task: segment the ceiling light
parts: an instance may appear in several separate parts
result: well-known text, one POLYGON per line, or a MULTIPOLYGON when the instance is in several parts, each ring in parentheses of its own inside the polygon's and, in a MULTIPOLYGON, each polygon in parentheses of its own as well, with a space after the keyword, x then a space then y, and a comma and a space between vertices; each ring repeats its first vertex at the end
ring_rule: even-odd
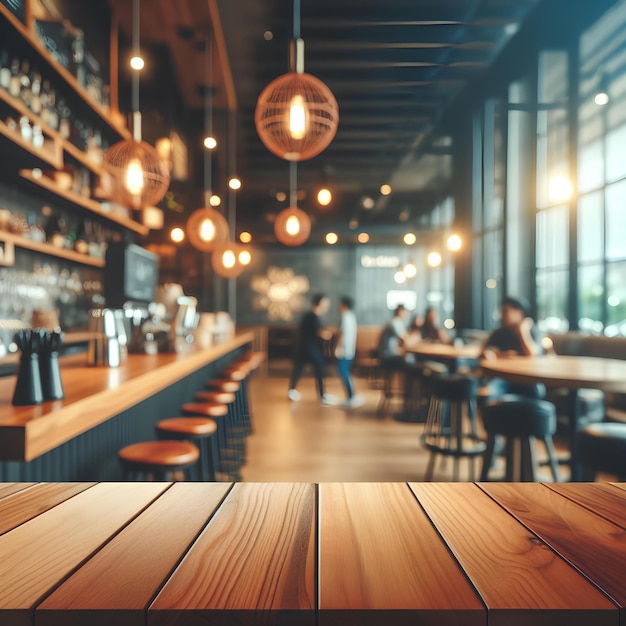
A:
POLYGON ((430 267, 434 268, 440 266, 442 262, 442 258, 439 252, 432 252, 428 254, 427 259, 427 263, 430 267))
POLYGON ((244 232, 241 232, 239 238, 242 243, 250 243, 252 240, 252 234, 246 231, 242 231, 244 232))
POLYGON ((571 182, 567 178, 559 176, 550 180, 548 187, 548 195, 550 199, 555 202, 565 202, 571 198, 573 190, 571 182))
POLYGON ((222 242, 217 244, 211 256, 211 262, 214 272, 223 278, 235 278, 239 276, 245 267, 237 261, 240 250, 238 244, 231 242, 222 242))
POLYGON ((398 284, 403 284, 405 283, 407 279, 405 274, 401 271, 397 271, 394 275, 394 281, 398 284))
POLYGON ((358 219, 354 218, 353 218, 349 221, 348 225, 351 230, 355 230, 358 228, 359 224, 358 219))
POLYGON ((322 206, 327 206, 331 203, 332 199, 332 194, 330 190, 326 188, 321 188, 317 194, 317 202, 322 206))
POLYGON ((143 58, 141 56, 135 55, 130 60, 130 66, 133 70, 137 71, 141 71, 145 67, 145 63, 143 58))
POLYGON ((594 102, 599 106, 604 106, 608 103, 610 99, 608 94, 604 91, 600 91, 595 95, 594 102))
POLYGON ((287 196, 287 195, 285 192, 281 191, 278 192, 277 192, 275 196, 277 201, 279 202, 283 202, 286 200, 287 196))
POLYGON ((266 41, 270 41, 272 40, 274 36, 272 32, 268 30, 267 29, 264 33, 264 38, 266 41))
POLYGON ((363 198, 362 203, 363 208, 367 210, 370 210, 374 208, 375 204, 375 203, 374 199, 368 196, 368 197, 363 198))
POLYGON ((332 245, 336 244, 338 242, 338 238, 337 234, 333 232, 329 232, 326 236, 325 239, 327 244, 332 245))
POLYGON ((380 191, 381 195, 386 196, 391 194, 392 190, 391 186, 388 184, 384 184, 380 187, 380 191))
POLYGON ((252 258, 251 254, 249 250, 241 250, 238 256, 238 260, 241 265, 246 266, 250 264, 252 259, 252 258))
POLYGON ((185 233, 183 229, 179 227, 176 227, 172 229, 170 233, 170 237, 173 242, 178 243, 182 242, 185 238, 185 233))
POLYGON ((217 207, 221 205, 221 198, 220 196, 216 194, 212 194, 209 198, 209 203, 211 207, 217 207))
POLYGON ((229 179, 228 184, 229 188, 232 190, 236 191, 240 189, 242 185, 241 181, 238 177, 234 176, 229 179))
POLYGON ((295 207, 290 207, 280 212, 276 217, 274 224, 274 229, 276 237, 282 244, 289 246, 299 246, 306 242, 309 237, 311 228, 311 222, 309 216, 303 211, 295 207))
POLYGON ((403 272, 406 277, 410 279, 415 277, 417 274, 417 268, 415 264, 411 261, 409 261, 405 266, 403 269, 403 272))
POLYGON ((404 235, 403 240, 406 245, 412 245, 416 243, 417 238, 415 234, 410 232, 404 235))
POLYGON ((192 246, 203 252, 211 252, 217 243, 223 242, 228 239, 229 227, 223 215, 214 209, 206 208, 202 208, 193 212, 187 221, 186 228, 187 235, 192 246))
POLYGON ((453 234, 448 237, 447 242, 447 246, 448 250, 455 252, 460 250, 462 246, 462 241, 460 236, 456 234, 453 234))
POLYGON ((217 140, 212 136, 206 136, 204 139, 203 143, 205 148, 209 150, 214 150, 217 146, 217 140))
POLYGON ((357 237, 358 242, 362 244, 368 243, 370 239, 370 237, 368 233, 362 232, 357 237))

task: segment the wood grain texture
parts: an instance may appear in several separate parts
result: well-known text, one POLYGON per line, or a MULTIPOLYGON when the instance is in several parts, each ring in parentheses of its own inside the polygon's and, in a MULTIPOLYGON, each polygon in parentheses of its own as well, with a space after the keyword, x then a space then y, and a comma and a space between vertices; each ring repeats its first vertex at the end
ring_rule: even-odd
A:
POLYGON ((17 492, 22 491, 31 487, 37 483, 2 483, 0 486, 0 499, 7 497, 17 492))
POLYGON ((600 483, 580 483, 576 484, 568 483, 549 483, 547 487, 601 516, 623 529, 626 529, 626 491, 616 489, 611 485, 600 483))
POLYGON ((610 483, 611 485, 623 490, 626 490, 626 483, 610 483))
POLYGON ((8 498, 0 501, 0 535, 5 533, 61 503, 93 486, 93 483, 63 483, 47 484, 43 483, 17 493, 8 498))
MULTIPOLYGON (((592 580, 621 607, 622 619, 626 617, 626 532, 621 528, 540 484, 519 484, 515 485, 497 484, 483 484, 482 488, 545 542, 592 580)), ((622 500, 622 519, 626 519, 626 500, 622 500)))
POLYGON ((487 605, 490 626, 552 626, 557 623, 572 626, 605 625, 618 626, 617 607, 580 574, 475 485, 423 483, 410 483, 411 488, 445 541, 487 605))
POLYGON ((626 391, 626 361, 604 358, 548 355, 550 356, 531 357, 525 356, 482 360, 480 364, 481 368, 486 375, 502 377, 513 382, 524 383, 543 382, 547 387, 590 388, 595 388, 607 391, 626 391))
POLYGON ((241 484, 236 484, 218 511, 149 608, 147 626, 165 626, 205 624, 225 625, 270 624, 275 623, 313 625, 315 621, 314 581, 315 569, 315 485, 282 483, 266 484, 241 484))
POLYGON ((193 349, 188 353, 175 353, 151 355, 129 355, 127 361, 118 368, 96 367, 87 367, 85 353, 61 358, 61 373, 65 391, 65 400, 44 403, 36 406, 17 407, 10 405, 15 383, 15 376, 0 379, 0 460, 29 461, 107 420, 179 380, 252 341, 253 333, 244 333, 224 343, 205 350, 193 349))
POLYGON ((320 626, 346 624, 468 624, 485 624, 485 608, 425 515, 406 484, 343 483, 339 484, 321 484, 319 488, 319 594, 320 626))
POLYGON ((146 608, 216 509, 230 488, 229 484, 178 483, 172 486, 119 534, 44 601, 36 610, 37 626, 83 626, 85 622, 85 611, 89 611, 89 626, 144 626, 146 608))
POLYGON ((90 488, 0 537, 0 610, 2 614, 2 626, 32 626, 32 610, 35 604, 123 526, 170 485, 161 483, 148 484, 132 483, 103 483, 90 488))

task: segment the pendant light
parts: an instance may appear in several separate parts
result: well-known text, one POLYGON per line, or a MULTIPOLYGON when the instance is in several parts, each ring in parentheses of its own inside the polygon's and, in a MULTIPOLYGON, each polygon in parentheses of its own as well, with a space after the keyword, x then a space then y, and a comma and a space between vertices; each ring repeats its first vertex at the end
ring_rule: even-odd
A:
MULTIPOLYGON (((215 202, 211 199, 217 196, 211 191, 212 183, 212 164, 211 149, 206 148, 204 155, 204 207, 193 212, 187 221, 186 230, 189 241, 193 247, 203 252, 212 252, 218 243, 227 241, 229 236, 229 226, 223 215, 210 206, 215 202)), ((206 80, 205 97, 205 136, 213 136, 212 129, 213 116, 211 96, 213 55, 212 50, 212 38, 207 37, 205 45, 206 80)))
POLYGON ((317 78, 304 72, 304 42, 300 37, 300 0, 294 0, 293 9, 293 38, 290 51, 290 71, 274 80, 263 90, 258 99, 255 114, 255 123, 258 134, 265 146, 276 156, 291 161, 307 160, 321 153, 332 141, 337 131, 339 116, 338 106, 335 97, 327 86, 317 78))
MULTIPOLYGON (((108 149, 104 156, 105 168, 111 179, 107 195, 109 199, 132 210, 139 210, 156 205, 164 197, 170 182, 169 167, 152 146, 142 140, 141 115, 139 108, 139 69, 133 69, 132 80, 132 98, 133 138, 116 143, 108 149)), ((140 58, 139 39, 140 18, 139 7, 139 0, 133 0, 132 35, 133 59, 140 58)), ((140 67, 135 63, 133 67, 140 67)))
POLYGON ((215 247, 213 251, 211 260, 213 269, 215 273, 224 278, 230 279, 237 278, 243 271, 245 267, 240 261, 239 257, 244 247, 232 241, 225 242, 219 242, 215 247))
POLYGON ((293 161, 290 165, 290 207, 280 212, 277 216, 274 223, 274 229, 277 240, 287 246, 298 246, 303 244, 308 240, 311 230, 311 221, 308 215, 303 211, 297 207, 297 164, 293 161))

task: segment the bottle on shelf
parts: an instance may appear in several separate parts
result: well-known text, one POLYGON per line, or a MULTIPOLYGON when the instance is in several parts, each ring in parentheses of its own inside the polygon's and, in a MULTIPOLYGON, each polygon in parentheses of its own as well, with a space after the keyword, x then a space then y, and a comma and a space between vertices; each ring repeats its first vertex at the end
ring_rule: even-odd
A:
POLYGON ((27 141, 32 142, 33 138, 33 130, 30 124, 30 120, 26 115, 20 117, 19 121, 20 129, 20 133, 23 139, 27 141))
POLYGON ((10 80, 9 91, 12 96, 16 98, 20 96, 21 87, 20 74, 20 62, 18 58, 13 58, 11 64, 11 76, 10 80))
POLYGON ((10 87, 11 79, 11 70, 9 62, 9 56, 7 51, 3 50, 0 54, 0 87, 8 91, 10 87))
POLYGON ((35 124, 32 128, 32 141, 33 145, 37 148, 43 148, 45 141, 43 134, 41 125, 35 124))
POLYGON ((32 94, 30 74, 30 64, 28 60, 23 60, 22 63, 20 75, 20 97, 23 102, 30 108, 32 101, 32 94))
POLYGON ((44 124, 50 125, 49 120, 49 100, 50 84, 48 80, 44 79, 41 86, 40 101, 41 109, 40 116, 44 124))
POLYGON ((31 75, 31 110, 37 115, 41 115, 42 108, 41 99, 41 86, 42 82, 41 78, 41 74, 35 70, 31 75))
POLYGON ((60 121, 56 98, 56 93, 53 89, 49 89, 47 96, 47 115, 48 125, 55 130, 59 130, 59 125, 60 121))
POLYGON ((59 118, 58 127, 59 132, 63 138, 69 140, 71 135, 71 112, 66 102, 63 98, 59 98, 57 108, 59 118))

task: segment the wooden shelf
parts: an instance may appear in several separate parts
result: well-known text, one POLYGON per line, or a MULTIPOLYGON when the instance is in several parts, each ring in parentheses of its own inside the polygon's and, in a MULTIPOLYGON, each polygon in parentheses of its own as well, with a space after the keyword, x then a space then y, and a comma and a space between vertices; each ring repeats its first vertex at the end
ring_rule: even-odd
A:
MULTIPOLYGON (((52 151, 45 148, 37 148, 30 142, 25 140, 17 130, 11 130, 4 121, 0 121, 0 136, 7 139, 17 148, 23 153, 27 153, 27 157, 25 161, 19 160, 22 165, 26 164, 32 167, 51 167, 55 169, 62 169, 63 165, 60 150, 57 155, 52 151)), ((3 159, 11 158, 10 154, 6 153, 2 150, 2 155, 3 159)), ((58 146, 55 142, 53 145, 58 146)))
POLYGON ((107 109, 91 98, 87 92, 72 73, 55 59, 51 55, 35 34, 14 16, 7 7, 0 4, 0 16, 4 17, 14 29, 32 48, 65 83, 109 128, 125 139, 129 139, 133 137, 128 129, 114 120, 107 109))
POLYGON ((104 259, 100 259, 46 243, 36 242, 16 234, 0 231, 0 241, 4 241, 16 247, 33 251, 81 264, 95 267, 104 268, 105 264, 104 259))
POLYGON ((43 175, 36 178, 30 170, 20 170, 20 176, 31 183, 47 191, 55 196, 87 210, 107 220, 143 236, 147 235, 149 231, 147 227, 134 220, 110 214, 103 210, 101 204, 93 199, 84 197, 72 191, 65 191, 60 188, 49 178, 43 175))

